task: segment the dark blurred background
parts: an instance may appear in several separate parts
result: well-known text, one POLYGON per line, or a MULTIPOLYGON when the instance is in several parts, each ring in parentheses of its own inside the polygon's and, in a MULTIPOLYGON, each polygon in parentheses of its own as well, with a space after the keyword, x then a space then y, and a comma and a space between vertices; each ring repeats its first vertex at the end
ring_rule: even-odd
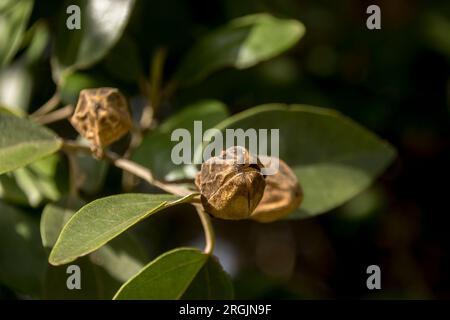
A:
MULTIPOLYGON (((187 104, 202 98, 212 98, 224 101, 233 113, 260 104, 272 102, 300 103, 337 109, 359 122, 393 144, 398 149, 398 159, 372 187, 340 208, 313 219, 266 224, 214 220, 218 239, 216 253, 235 283, 237 298, 367 298, 450 299, 449 231, 450 225, 448 198, 449 187, 450 53, 450 2, 408 0, 365 1, 235 0, 205 1, 165 0, 161 1, 138 1, 126 33, 126 38, 136 43, 146 71, 154 49, 162 46, 167 48, 168 60, 164 76, 169 79, 183 55, 198 37, 236 17, 251 13, 268 12, 276 16, 298 19, 306 25, 306 35, 294 49, 279 57, 244 71, 228 69, 219 72, 198 84, 181 90, 162 109, 162 119, 187 104), (381 7, 382 30, 367 30, 366 25, 366 7, 374 3, 381 7), (366 286, 366 268, 373 263, 381 267, 382 290, 368 290, 366 286)), ((165 215, 158 215, 135 228, 154 257, 168 249, 187 244, 202 246, 203 234, 194 211, 187 206, 165 215)), ((92 77, 121 88, 129 95, 137 94, 138 87, 115 76, 107 59, 84 73, 85 78, 92 77)), ((47 61, 38 66, 39 82, 34 90, 32 105, 41 105, 54 92, 49 65, 47 61)), ((33 12, 33 17, 46 17, 56 25, 56 14, 62 5, 57 1, 48 1, 33 12)), ((113 190, 120 180, 120 171, 114 171, 106 184, 113 190)), ((12 295, 5 287, 4 296, 12 295)))

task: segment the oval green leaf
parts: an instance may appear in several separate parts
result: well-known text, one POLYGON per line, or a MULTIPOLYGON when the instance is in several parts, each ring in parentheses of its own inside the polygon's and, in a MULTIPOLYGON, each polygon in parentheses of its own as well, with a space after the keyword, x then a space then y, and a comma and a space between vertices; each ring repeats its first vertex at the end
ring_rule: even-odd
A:
MULTIPOLYGON (((326 212, 342 204, 356 195, 370 185, 395 157, 395 149, 386 142, 381 140, 374 134, 348 118, 332 110, 322 108, 300 105, 269 104, 247 110, 230 118, 219 124, 217 128, 223 131, 227 128, 256 129, 279 129, 279 146, 280 156, 294 171, 297 176, 304 191, 304 201, 298 211, 290 217, 310 217, 326 212)), ((270 148, 270 135, 268 144, 270 148)))
POLYGON ((150 300, 157 299, 166 300, 187 298, 188 299, 228 299, 232 297, 233 291, 229 277, 218 263, 216 259, 193 248, 179 248, 163 254, 150 263, 134 277, 122 286, 114 297, 117 300, 150 300))
MULTIPOLYGON (((65 10, 70 5, 75 4, 79 6, 81 13, 81 28, 70 30, 65 27, 59 28, 55 44, 55 51, 57 66, 56 74, 57 73, 67 68, 87 68, 102 59, 107 53, 117 42, 120 38, 127 24, 132 10, 134 6, 135 0, 101 0, 91 1, 82 0, 78 1, 67 1, 63 7, 65 10)), ((61 25, 66 25, 66 19, 71 19, 65 11, 62 14, 61 25)), ((57 74, 55 78, 59 78, 57 74)))
POLYGON ((230 22, 225 26, 207 35, 198 42, 191 50, 183 61, 177 74, 176 77, 181 83, 189 84, 197 82, 203 79, 213 72, 225 67, 234 67, 238 69, 244 69, 255 65, 260 62, 270 59, 280 54, 290 48, 301 39, 305 32, 305 29, 302 23, 296 20, 276 18, 268 14, 256 14, 238 18, 230 22))
POLYGON ((49 257, 49 262, 54 265, 59 265, 71 262, 77 258, 92 252, 99 248, 141 220, 151 215, 168 207, 181 203, 187 202, 191 199, 193 195, 189 195, 185 197, 181 197, 170 195, 136 194, 122 194, 96 200, 81 208, 67 223, 64 227, 49 257))
POLYGON ((46 128, 39 125, 28 120, 20 118, 4 113, 0 113, 0 174, 17 169, 31 163, 57 151, 61 146, 61 141, 57 138, 55 134, 46 128))

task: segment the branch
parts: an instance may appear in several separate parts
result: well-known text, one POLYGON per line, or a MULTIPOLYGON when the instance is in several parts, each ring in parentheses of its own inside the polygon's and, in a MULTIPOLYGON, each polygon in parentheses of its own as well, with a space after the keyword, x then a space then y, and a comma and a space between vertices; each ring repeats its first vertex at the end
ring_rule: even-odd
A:
POLYGON ((31 116, 32 118, 36 117, 41 116, 53 110, 59 105, 60 101, 60 94, 58 89, 57 89, 51 98, 43 105, 34 112, 31 116))
POLYGON ((73 114, 74 107, 72 105, 68 105, 64 107, 53 112, 41 115, 32 115, 32 118, 37 122, 44 125, 65 119, 69 117, 73 114))
MULTIPOLYGON (((179 186, 166 184, 154 178, 150 170, 130 160, 123 158, 116 154, 112 152, 105 150, 104 153, 104 158, 114 164, 115 166, 135 175, 136 176, 141 178, 151 184, 169 193, 180 196, 185 196, 191 194, 192 192, 186 188, 180 187, 179 186)), ((80 144, 72 141, 63 141, 63 149, 69 152, 78 151, 86 153, 92 153, 89 147, 80 144)))
POLYGON ((164 48, 158 48, 155 53, 152 60, 151 70, 150 72, 151 76, 150 83, 151 83, 150 90, 150 99, 152 106, 154 116, 158 111, 160 106, 161 100, 161 92, 160 94, 162 80, 163 76, 163 69, 164 65, 167 55, 167 50, 164 48))
POLYGON ((78 195, 78 186, 79 188, 77 181, 79 181, 79 175, 80 173, 78 164, 75 157, 75 154, 71 152, 66 152, 67 158, 68 158, 69 168, 69 181, 70 179, 69 188, 69 195, 75 199, 78 195))
POLYGON ((203 207, 200 203, 195 203, 193 204, 196 209, 202 224, 203 230, 204 228, 205 238, 205 242, 206 242, 205 246, 204 253, 209 255, 213 252, 215 245, 215 236, 213 227, 209 215, 205 212, 203 207))

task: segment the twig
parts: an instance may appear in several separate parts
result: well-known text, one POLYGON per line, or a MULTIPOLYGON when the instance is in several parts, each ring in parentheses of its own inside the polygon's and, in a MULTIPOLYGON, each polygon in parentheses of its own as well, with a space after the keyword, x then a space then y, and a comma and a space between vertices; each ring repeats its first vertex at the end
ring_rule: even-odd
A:
POLYGON ((51 123, 65 119, 69 117, 73 114, 74 107, 72 105, 68 105, 64 107, 53 112, 48 113, 43 115, 31 116, 35 121, 41 124, 47 124, 51 123))
POLYGON ((193 204, 196 209, 202 224, 203 230, 204 228, 205 238, 205 242, 206 242, 205 246, 204 253, 209 255, 213 252, 215 245, 215 237, 214 230, 212 226, 211 220, 209 216, 204 210, 203 206, 199 203, 195 203, 193 204))
POLYGON ((139 85, 141 92, 147 99, 150 103, 146 105, 143 111, 140 121, 141 131, 145 132, 151 127, 153 120, 159 109, 162 99, 162 95, 161 86, 163 78, 163 70, 165 61, 167 56, 167 52, 166 48, 158 48, 152 57, 150 73, 150 82, 143 76, 139 81, 139 85))
POLYGON ((162 180, 163 183, 168 184, 181 184, 194 183, 195 179, 191 178, 178 178, 180 179, 170 180, 162 180))
POLYGON ((59 105, 60 101, 60 96, 59 89, 57 89, 51 98, 31 115, 32 118, 36 117, 41 116, 53 110, 59 105))
MULTIPOLYGON (((104 154, 104 158, 114 164, 115 166, 135 175, 136 176, 141 178, 151 184, 167 192, 180 196, 184 196, 188 195, 192 193, 191 191, 185 188, 173 185, 169 185, 162 182, 154 178, 150 170, 130 160, 123 158, 116 154, 112 152, 105 150, 104 154)), ((64 141, 63 145, 63 149, 69 151, 78 151, 88 153, 92 153, 89 147, 80 144, 72 141, 64 141)))
POLYGON ((150 127, 153 120, 153 114, 154 116, 153 107, 151 104, 151 95, 152 89, 151 85, 147 79, 143 76, 139 79, 139 80, 138 84, 141 92, 147 101, 146 105, 144 107, 139 123, 140 128, 139 133, 141 134, 142 131, 145 131, 150 127))
POLYGON ((163 74, 163 69, 167 54, 167 50, 164 48, 158 48, 155 53, 152 60, 150 85, 150 94, 151 102, 153 110, 153 114, 156 114, 158 112, 161 101, 161 86, 163 74))
MULTIPOLYGON (((138 85, 142 94, 143 94, 147 101, 146 105, 145 105, 140 118, 138 127, 134 128, 131 133, 131 140, 128 148, 124 155, 124 158, 129 158, 135 148, 140 145, 144 137, 144 134, 150 129, 155 126, 155 115, 161 102, 161 86, 163 74, 163 68, 167 53, 166 48, 158 48, 152 58, 150 74, 150 82, 143 76, 139 78, 138 85)), ((122 181, 124 188, 127 188, 134 183, 134 178, 125 172, 124 172, 122 181)))
POLYGON ((76 161, 75 154, 70 152, 66 152, 67 158, 68 158, 69 168, 69 181, 70 179, 69 188, 69 193, 71 197, 72 198, 76 198, 78 195, 78 183, 77 183, 79 175, 79 169, 78 165, 76 161))
POLYGON ((171 79, 162 91, 162 93, 161 95, 163 99, 169 99, 175 92, 178 88, 178 81, 175 79, 171 79))

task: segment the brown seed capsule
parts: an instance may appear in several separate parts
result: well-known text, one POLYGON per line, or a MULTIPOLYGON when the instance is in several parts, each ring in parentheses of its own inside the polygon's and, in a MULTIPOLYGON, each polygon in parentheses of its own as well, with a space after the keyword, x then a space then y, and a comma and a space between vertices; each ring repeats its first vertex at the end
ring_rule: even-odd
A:
POLYGON ((74 113, 70 120, 71 124, 75 127, 77 131, 91 143, 91 148, 97 156, 101 156, 105 147, 118 140, 130 130, 132 126, 132 122, 126 99, 117 88, 99 88, 95 89, 85 89, 80 92, 78 102, 74 113))
POLYGON ((202 164, 201 170, 196 177, 196 184, 201 193, 201 199, 204 207, 207 212, 216 217, 224 219, 231 219, 235 220, 248 218, 257 206, 263 196, 265 185, 265 180, 261 172, 261 163, 244 148, 240 147, 232 147, 224 151, 217 157, 212 157, 202 164))
MULTIPOLYGON (((273 175, 266 176, 266 186, 263 197, 254 212, 252 213, 251 218, 260 222, 271 222, 283 218, 291 213, 300 206, 303 199, 303 192, 296 176, 289 166, 283 161, 283 160, 279 159, 279 171, 273 175)), ((261 161, 265 164, 269 162, 273 158, 265 156, 260 156, 261 161)))

